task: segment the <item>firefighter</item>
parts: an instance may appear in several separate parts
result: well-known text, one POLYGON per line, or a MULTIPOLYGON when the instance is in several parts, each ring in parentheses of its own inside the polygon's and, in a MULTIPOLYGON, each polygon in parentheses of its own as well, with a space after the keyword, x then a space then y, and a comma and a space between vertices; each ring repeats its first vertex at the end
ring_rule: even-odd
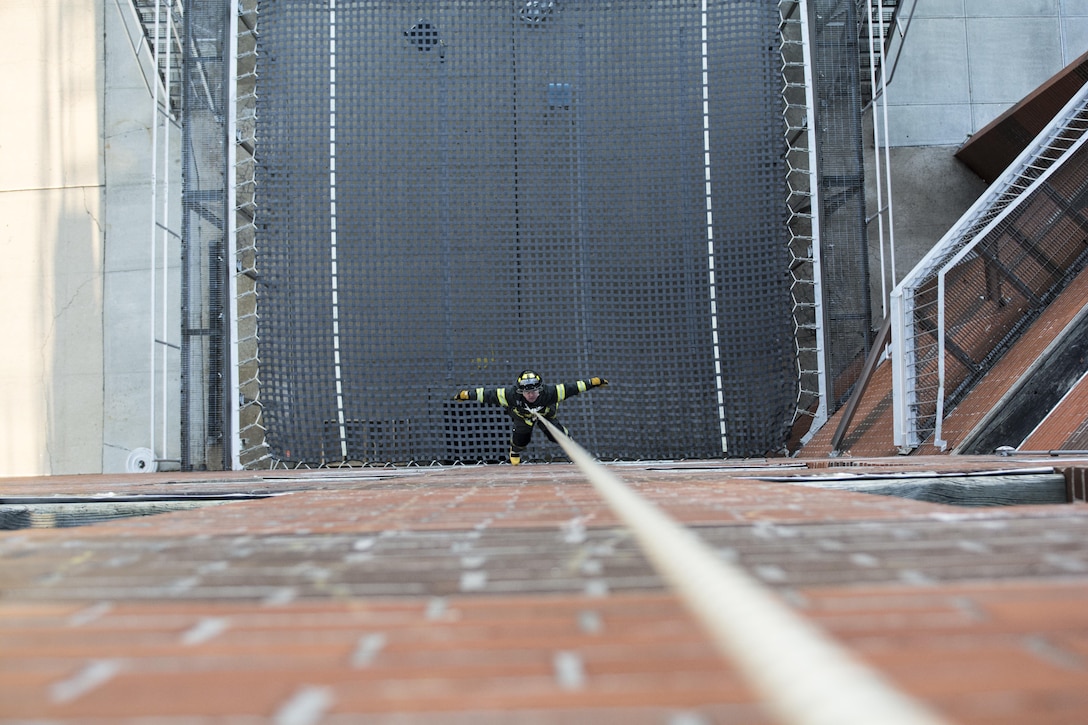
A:
MULTIPOLYGON (((526 370, 518 375, 515 385, 498 388, 486 389, 482 387, 457 391, 453 399, 460 401, 473 400, 482 403, 502 406, 514 421, 511 433, 509 459, 511 464, 520 465, 521 453, 530 443, 535 421, 533 413, 539 414, 558 427, 564 434, 569 436, 569 430, 556 420, 558 404, 564 400, 587 390, 608 385, 608 380, 598 377, 553 385, 544 383, 542 377, 532 370, 526 370)), ((545 427, 544 434, 555 443, 553 435, 545 427)))

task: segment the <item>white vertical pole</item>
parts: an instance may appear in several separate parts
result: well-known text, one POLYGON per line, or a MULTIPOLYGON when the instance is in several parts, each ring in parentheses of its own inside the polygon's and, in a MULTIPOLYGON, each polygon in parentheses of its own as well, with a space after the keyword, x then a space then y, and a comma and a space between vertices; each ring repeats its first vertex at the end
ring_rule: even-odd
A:
POLYGON ((894 220, 890 162, 890 152, 887 89, 887 60, 885 50, 886 37, 883 17, 879 17, 879 38, 874 37, 873 26, 873 0, 867 0, 870 71, 870 86, 873 90, 873 98, 880 97, 880 114, 876 112, 877 106, 874 99, 873 109, 874 158, 878 231, 881 271, 881 300, 883 314, 888 315, 888 295, 885 271, 885 245, 889 253, 887 263, 890 267, 891 281, 893 288, 897 282, 894 233, 894 220), (880 72, 879 85, 877 84, 876 65, 874 61, 874 50, 879 60, 880 72), (885 211, 888 219, 886 236, 884 220, 885 211))
MULTIPOLYGON (((878 233, 880 268, 881 300, 883 314, 888 315, 888 294, 885 253, 883 173, 881 157, 881 145, 880 124, 877 118, 875 103, 873 109, 874 116, 873 124, 874 153, 876 204, 876 217, 878 228, 878 233)), ((873 0, 866 0, 866 6, 868 26, 868 49, 870 84, 874 98, 878 89, 877 84, 875 54, 876 42, 873 29, 873 0)))
POLYGON ((229 400, 223 402, 229 412, 229 430, 224 434, 229 437, 231 470, 242 469, 239 412, 241 396, 238 365, 239 361, 239 350, 237 288, 237 222, 236 215, 237 199, 236 176, 237 154, 237 125, 238 7, 235 0, 225 0, 228 15, 227 62, 226 80, 228 85, 226 150, 227 160, 225 172, 227 196, 225 220, 227 263, 227 289, 229 349, 228 373, 229 377, 229 400))
MULTIPOLYGON (((890 143, 887 96, 887 67, 885 26, 882 19, 880 26, 881 105, 882 109, 884 168, 887 204, 888 224, 888 244, 889 248, 892 286, 894 287, 897 282, 894 223, 894 207, 892 189, 892 179, 890 161, 890 143)), ((878 146, 873 152, 878 153, 880 149, 878 146)))
MULTIPOLYGON (((897 285, 890 294, 889 307, 891 342, 891 349, 893 405, 893 443, 903 453, 913 447, 909 435, 911 428, 908 417, 911 406, 908 404, 907 373, 906 369, 908 354, 906 347, 908 332, 906 321, 907 314, 903 307, 907 301, 900 286, 897 285)), ((913 356, 913 348, 909 354, 913 356)))
POLYGON ((158 66, 161 49, 160 39, 161 31, 161 0, 156 0, 154 35, 153 69, 155 76, 153 84, 152 127, 152 154, 149 265, 149 375, 148 388, 149 410, 148 448, 154 453, 155 446, 156 400, 156 313, 157 293, 156 289, 158 186, 158 130, 160 119, 158 66))
POLYGON ((170 197, 169 193, 170 169, 170 113, 169 81, 172 69, 171 63, 172 57, 171 46, 176 34, 176 27, 168 14, 165 20, 166 37, 165 48, 165 72, 164 77, 167 91, 165 95, 165 108, 163 112, 163 145, 162 154, 164 174, 160 230, 162 242, 161 276, 162 280, 161 299, 161 337, 158 341, 162 359, 161 374, 161 439, 159 455, 165 458, 168 454, 167 440, 169 408, 168 403, 168 339, 169 328, 168 324, 169 266, 169 233, 170 197))
POLYGON ((937 334, 937 347, 938 383, 937 387, 934 438, 934 445, 943 451, 946 447, 947 441, 941 439, 943 428, 945 385, 946 368, 945 363, 946 305, 946 274, 948 270, 947 265, 939 271, 937 279, 938 283, 937 300, 938 313, 937 334))

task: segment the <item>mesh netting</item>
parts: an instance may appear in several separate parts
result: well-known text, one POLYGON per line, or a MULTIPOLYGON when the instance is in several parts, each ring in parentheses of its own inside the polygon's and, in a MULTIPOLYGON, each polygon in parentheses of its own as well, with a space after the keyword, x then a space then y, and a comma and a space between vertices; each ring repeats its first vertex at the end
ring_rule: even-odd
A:
POLYGON ((844 402, 858 378, 870 347, 872 329, 868 263, 869 257, 865 218, 864 165, 862 154, 862 102, 859 85, 858 9, 856 0, 816 0, 812 3, 815 35, 813 61, 819 81, 815 85, 818 110, 818 157, 821 224, 821 271, 824 294, 824 317, 827 373, 829 382, 829 410, 833 411, 844 402))
MULTIPOLYGON (((258 249, 261 391, 268 446, 284 462, 498 460, 505 455, 509 424, 500 409, 449 400, 458 387, 509 385, 521 368, 536 368, 552 383, 599 374, 613 383, 563 404, 559 417, 586 448, 607 458, 709 457, 727 455, 759 455, 782 448, 796 401, 785 220, 781 80, 776 5, 763 2, 711 2, 706 17, 692 2, 616 3, 587 2, 284 2, 261 5, 258 123, 258 249)), ((538 436, 528 454, 548 458, 560 450, 538 436)))
POLYGON ((224 372, 227 346, 228 305, 226 280, 227 236, 227 139, 224 129, 229 84, 226 58, 229 7, 215 0, 188 0, 184 15, 175 19, 182 24, 180 83, 182 96, 182 186, 180 326, 181 392, 181 464, 184 469, 230 467, 229 450, 224 444, 224 431, 229 429, 227 418, 227 377, 224 372))

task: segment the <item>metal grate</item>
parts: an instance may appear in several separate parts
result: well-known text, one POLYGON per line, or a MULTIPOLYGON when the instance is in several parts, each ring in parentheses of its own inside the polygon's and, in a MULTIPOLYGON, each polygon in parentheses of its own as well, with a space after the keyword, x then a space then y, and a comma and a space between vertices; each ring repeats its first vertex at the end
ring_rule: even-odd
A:
POLYGON ((214 0, 188 0, 185 9, 181 60, 182 82, 182 182, 180 327, 181 389, 181 466, 186 469, 230 467, 230 451, 226 444, 230 410, 227 368, 229 336, 228 241, 228 184, 226 119, 231 83, 226 58, 229 6, 214 0))

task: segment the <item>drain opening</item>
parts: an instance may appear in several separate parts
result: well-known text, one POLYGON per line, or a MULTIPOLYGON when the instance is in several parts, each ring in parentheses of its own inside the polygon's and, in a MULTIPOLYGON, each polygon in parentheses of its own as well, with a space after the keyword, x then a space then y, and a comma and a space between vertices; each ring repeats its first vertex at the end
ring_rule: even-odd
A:
POLYGON ((1070 503, 1066 480, 1062 473, 1046 472, 1003 474, 970 474, 911 476, 898 475, 845 477, 777 477, 771 480, 814 487, 904 498, 929 502, 968 507, 1008 506, 1070 503))
POLYGON ((13 530, 33 528, 62 528, 86 526, 119 519, 146 516, 224 504, 233 501, 266 498, 272 494, 230 494, 226 495, 206 495, 186 497, 148 496, 105 499, 101 497, 8 497, 0 498, 0 530, 13 530))

